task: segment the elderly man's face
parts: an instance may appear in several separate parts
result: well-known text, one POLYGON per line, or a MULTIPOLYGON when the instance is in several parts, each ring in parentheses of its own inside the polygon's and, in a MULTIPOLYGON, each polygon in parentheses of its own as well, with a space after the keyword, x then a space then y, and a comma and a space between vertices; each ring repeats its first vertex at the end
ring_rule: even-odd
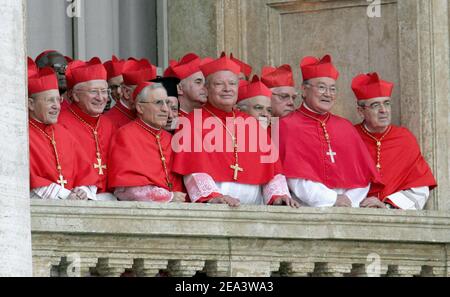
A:
POLYGON ((67 83, 65 75, 66 68, 67 66, 67 62, 63 55, 57 52, 53 52, 48 55, 48 62, 47 66, 48 66, 52 67, 55 71, 58 79, 58 86, 60 90, 61 91, 65 91, 67 88, 67 83))
POLYGON ((178 99, 175 97, 169 96, 168 98, 169 102, 168 111, 168 118, 166 126, 163 128, 167 131, 174 131, 176 128, 178 120, 178 111, 179 113, 178 104, 178 99))
POLYGON ((208 95, 208 101, 214 106, 224 111, 230 112, 235 104, 237 100, 238 92, 238 76, 230 71, 219 71, 208 76, 208 83, 207 87, 208 95))
POLYGON ((145 101, 137 102, 136 105, 136 109, 139 116, 144 122, 156 128, 164 128, 167 123, 169 112, 169 101, 166 90, 163 88, 155 88, 147 91, 145 101))
POLYGON ((122 90, 121 86, 123 82, 123 76, 121 75, 119 75, 108 80, 108 84, 109 88, 111 91, 111 95, 113 99, 117 102, 122 98, 122 90))
POLYGON ((314 111, 322 114, 328 112, 330 112, 335 103, 336 97, 336 82, 334 79, 326 77, 317 78, 311 79, 302 85, 302 90, 305 97, 304 101, 307 105, 310 108, 314 111))
POLYGON ((73 93, 73 99, 81 110, 87 114, 91 116, 96 116, 100 115, 103 111, 105 107, 108 100, 109 91, 107 82, 103 80, 97 80, 93 81, 89 81, 75 86, 73 93))
POLYGON ((61 108, 61 98, 58 90, 49 90, 34 94, 33 98, 29 98, 29 106, 30 116, 35 119, 45 124, 56 124, 61 108))
POLYGON ((297 99, 298 93, 294 87, 286 86, 272 88, 272 98, 271 102, 273 115, 275 117, 282 117, 286 116, 290 113, 295 110, 295 100, 297 99))
POLYGON ((198 103, 198 107, 202 105, 207 102, 207 93, 205 87, 205 80, 204 76, 202 72, 197 72, 184 79, 180 84, 181 94, 190 101, 198 103))
POLYGON ((375 132, 384 132, 387 127, 391 124, 391 97, 380 97, 367 100, 360 100, 359 104, 364 106, 358 106, 358 110, 359 114, 363 117, 366 125, 369 130, 375 132))
POLYGON ((267 127, 270 123, 271 118, 272 114, 271 99, 265 96, 257 96, 244 100, 243 105, 244 108, 239 108, 244 112, 258 119, 263 127, 267 127))

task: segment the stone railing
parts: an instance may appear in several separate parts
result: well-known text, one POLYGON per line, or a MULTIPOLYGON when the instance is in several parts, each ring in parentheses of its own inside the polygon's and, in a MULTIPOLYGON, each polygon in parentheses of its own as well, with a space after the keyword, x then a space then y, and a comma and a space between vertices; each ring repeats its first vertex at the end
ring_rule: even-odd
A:
POLYGON ((427 211, 423 212, 365 209, 321 208, 291 209, 287 207, 265 206, 242 206, 234 210, 224 205, 192 204, 162 204, 126 202, 37 201, 32 201, 32 235, 34 276, 120 276, 124 271, 140 276, 154 276, 161 270, 172 276, 192 276, 199 272, 212 276, 410 276, 450 276, 450 213, 427 211))

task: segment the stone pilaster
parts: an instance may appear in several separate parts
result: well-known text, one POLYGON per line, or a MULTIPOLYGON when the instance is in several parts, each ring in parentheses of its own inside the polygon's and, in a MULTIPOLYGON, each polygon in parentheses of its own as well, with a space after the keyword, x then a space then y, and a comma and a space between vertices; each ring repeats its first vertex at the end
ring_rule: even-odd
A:
POLYGON ((0 112, 0 212, 0 277, 13 276, 32 276, 32 270, 31 231, 30 226, 28 144, 26 90, 26 34, 25 17, 26 1, 4 0, 0 7, 0 66, 0 80, 3 86, 0 98, 2 105, 0 112))
POLYGON ((450 82, 449 59, 448 0, 398 0, 399 52, 401 98, 400 102, 401 116, 401 124, 409 128, 417 137, 423 153, 434 173, 439 186, 434 191, 428 204, 427 209, 450 210, 450 201, 447 196, 450 189, 449 180, 449 107, 450 82))

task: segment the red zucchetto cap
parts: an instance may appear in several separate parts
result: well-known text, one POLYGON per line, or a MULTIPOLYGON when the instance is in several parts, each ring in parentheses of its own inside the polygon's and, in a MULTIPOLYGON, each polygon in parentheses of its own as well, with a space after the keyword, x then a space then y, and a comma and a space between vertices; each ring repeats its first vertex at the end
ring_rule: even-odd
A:
POLYGON ((176 77, 176 75, 173 71, 173 67, 177 65, 179 63, 175 60, 170 60, 169 63, 169 65, 165 70, 163 74, 163 77, 176 77))
POLYGON ((222 53, 221 57, 208 63, 207 63, 200 65, 200 68, 206 78, 210 75, 219 71, 230 71, 238 76, 240 72, 240 66, 225 55, 225 53, 222 53))
POLYGON ((145 82, 140 82, 137 86, 133 92, 132 97, 133 101, 136 101, 136 97, 140 94, 142 90, 148 86, 150 86, 154 84, 155 83, 151 82, 143 81, 145 82))
POLYGON ((240 60, 233 57, 233 54, 230 54, 230 59, 236 63, 241 67, 241 71, 247 78, 250 77, 250 76, 252 72, 252 67, 248 64, 247 64, 240 60))
POLYGON ((339 73, 332 63, 331 55, 326 55, 320 60, 315 57, 310 56, 304 57, 301 61, 300 66, 303 78, 303 82, 304 81, 314 78, 323 77, 328 77, 337 80, 339 76, 339 73))
POLYGON ((38 72, 38 68, 35 62, 34 62, 32 58, 28 57, 27 60, 27 69, 28 77, 30 77, 37 74, 38 72))
POLYGON ((78 60, 75 60, 68 64, 65 75, 66 75, 67 84, 69 89, 73 88, 77 84, 89 81, 96 80, 107 80, 107 72, 101 61, 97 56, 87 62, 78 60))
POLYGON ((126 61, 121 59, 119 59, 114 55, 113 55, 111 60, 107 61, 103 64, 107 72, 107 80, 109 80, 112 78, 122 75, 122 73, 123 67, 126 61))
POLYGON ((271 98, 272 94, 271 90, 263 83, 262 83, 257 75, 254 75, 251 81, 252 82, 246 82, 240 83, 239 89, 238 92, 238 98, 237 102, 250 98, 258 96, 263 96, 271 98))
POLYGON ((156 66, 152 65, 147 59, 142 59, 137 61, 133 59, 128 59, 123 67, 122 73, 124 81, 124 84, 129 86, 133 85, 137 85, 142 82, 149 81, 156 78, 156 66))
POLYGON ((261 80, 268 88, 272 88, 286 86, 294 87, 295 83, 293 77, 293 73, 290 65, 284 64, 277 68, 269 66, 263 67, 262 71, 261 80))
POLYGON ((197 72, 201 72, 200 68, 201 60, 196 54, 192 53, 188 53, 183 57, 181 59, 177 64, 172 67, 173 72, 175 73, 176 77, 182 80, 192 75, 197 72))
POLYGON ((353 78, 352 82, 351 87, 354 93, 358 100, 366 100, 374 98, 383 97, 391 97, 392 92, 394 84, 390 82, 386 81, 380 79, 377 73, 373 73, 361 74, 353 78))
POLYGON ((206 57, 202 59, 201 60, 201 64, 199 65, 204 65, 214 61, 215 60, 211 57, 206 57))
POLYGON ((56 75, 54 71, 51 67, 45 67, 36 72, 28 78, 28 95, 30 95, 50 90, 59 90, 58 85, 58 81, 56 75))

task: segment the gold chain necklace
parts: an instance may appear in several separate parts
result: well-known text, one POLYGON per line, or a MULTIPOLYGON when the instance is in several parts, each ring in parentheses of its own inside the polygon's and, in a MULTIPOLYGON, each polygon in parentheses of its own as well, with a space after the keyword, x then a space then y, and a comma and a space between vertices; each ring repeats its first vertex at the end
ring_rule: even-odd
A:
POLYGON ((30 120, 30 124, 35 128, 41 132, 45 137, 49 139, 52 145, 57 165, 57 170, 59 175, 59 179, 57 181, 61 186, 64 190, 65 186, 63 185, 67 184, 67 180, 65 180, 62 174, 62 168, 59 160, 59 156, 57 150, 53 127, 51 127, 52 134, 52 138, 44 131, 31 121, 30 120))
MULTIPOLYGON (((238 157, 238 146, 236 136, 232 133, 229 130, 215 114, 208 109, 209 108, 204 107, 205 110, 209 113, 225 128, 227 133, 231 136, 233 144, 234 154, 235 160, 235 164, 230 166, 231 169, 234 170, 233 178, 236 182, 238 179, 238 172, 242 172, 245 170, 239 166, 238 157)), ((233 127, 235 127, 235 114, 233 110, 233 127)))
POLYGON ((98 120, 95 128, 94 128, 84 120, 69 107, 69 111, 79 120, 83 123, 90 129, 93 134, 96 145, 96 151, 97 163, 93 164, 94 168, 99 170, 98 174, 100 175, 104 175, 103 169, 107 169, 106 165, 102 163, 101 151, 100 148, 98 138, 98 134, 97 130, 100 122, 100 117, 98 120))
POLYGON ((323 122, 322 121, 307 114, 301 110, 300 111, 301 113, 306 116, 319 122, 322 128, 326 142, 328 146, 328 151, 326 154, 329 156, 332 163, 336 163, 335 162, 334 156, 336 156, 336 152, 333 152, 331 148, 331 144, 329 135, 326 127, 326 123, 330 117, 330 116, 329 112, 323 122))
POLYGON ((361 127, 363 132, 376 142, 377 150, 377 154, 376 159, 377 157, 377 162, 376 167, 379 172, 381 169, 381 151, 382 141, 385 137, 390 131, 392 126, 389 126, 388 128, 382 136, 378 139, 369 132, 365 127, 363 123, 362 122, 361 127))
POLYGON ((157 144, 159 149, 160 156, 161 158, 162 164, 166 178, 166 183, 170 190, 171 191, 172 191, 173 185, 170 180, 168 172, 166 163, 166 159, 164 156, 160 140, 161 136, 160 137, 161 131, 157 134, 152 131, 143 125, 138 121, 136 121, 137 124, 145 130, 153 135, 156 139, 157 144))

